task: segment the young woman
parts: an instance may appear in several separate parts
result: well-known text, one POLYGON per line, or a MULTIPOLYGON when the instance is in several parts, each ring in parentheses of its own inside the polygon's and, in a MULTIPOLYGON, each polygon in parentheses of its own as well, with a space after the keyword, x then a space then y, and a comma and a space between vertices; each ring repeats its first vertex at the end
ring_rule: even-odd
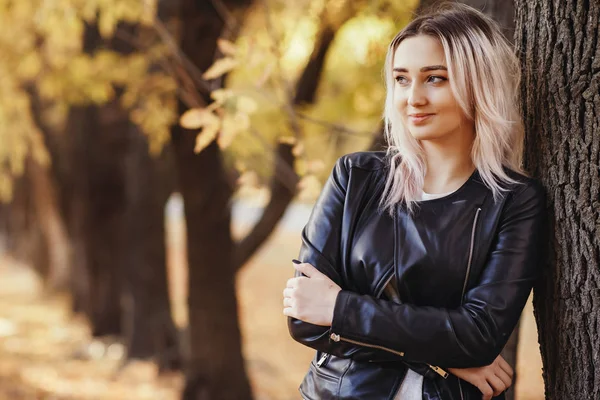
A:
POLYGON ((283 302, 291 335, 297 341, 318 350, 299 389, 304 399, 432 400, 504 398, 503 392, 511 384, 513 371, 499 355, 516 324, 540 270, 545 240, 545 193, 539 182, 527 176, 521 167, 523 132, 518 110, 519 67, 515 56, 494 22, 469 6, 455 5, 415 19, 391 41, 385 65, 387 95, 384 113, 388 152, 358 152, 339 158, 303 231, 296 276, 288 281, 283 302))

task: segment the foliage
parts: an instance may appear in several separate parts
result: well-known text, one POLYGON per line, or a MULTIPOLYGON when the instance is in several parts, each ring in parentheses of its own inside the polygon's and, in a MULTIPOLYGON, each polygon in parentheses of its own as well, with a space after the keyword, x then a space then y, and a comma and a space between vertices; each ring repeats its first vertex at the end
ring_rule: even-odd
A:
MULTIPOLYGON (((151 45, 138 52, 124 55, 111 50, 106 46, 109 40, 125 33, 119 30, 119 24, 125 23, 141 27, 152 27, 156 11, 155 1, 111 0, 0 0, 0 142, 0 198, 7 199, 11 194, 11 178, 23 172, 25 157, 30 154, 43 164, 49 162, 40 130, 32 115, 30 92, 36 93, 55 115, 49 117, 55 121, 64 118, 69 106, 75 104, 103 104, 115 98, 116 88, 122 88, 124 93, 121 99, 124 106, 131 110, 131 117, 149 136, 152 150, 157 151, 168 138, 168 127, 177 119, 174 110, 175 81, 166 73, 156 69, 156 65, 165 55, 164 46, 151 45), (86 26, 96 26, 104 42, 100 49, 90 54, 85 52, 83 40, 86 26)), ((123 40, 138 40, 130 37, 123 40)))
POLYGON ((48 161, 39 127, 35 124, 31 109, 31 92, 39 95, 45 107, 44 118, 60 128, 70 106, 91 104, 102 105, 118 96, 121 103, 130 113, 131 119, 148 135, 152 151, 157 153, 169 139, 169 128, 178 120, 187 127, 199 130, 195 151, 200 151, 216 137, 231 165, 243 172, 250 170, 258 172, 257 184, 264 183, 271 174, 273 149, 278 142, 293 141, 294 151, 298 158, 295 168, 304 179, 302 185, 314 188, 315 177, 322 180, 329 171, 325 167, 342 153, 366 147, 379 123, 384 95, 381 79, 381 66, 388 42, 398 29, 411 17, 410 12, 416 5, 416 0, 396 1, 301 0, 296 2, 280 0, 263 0, 247 15, 238 40, 234 43, 224 40, 219 41, 220 58, 200 77, 208 87, 211 81, 228 73, 227 88, 212 91, 213 103, 204 108, 194 108, 181 116, 176 115, 176 95, 182 95, 183 88, 178 86, 178 71, 185 70, 173 45, 177 38, 157 35, 156 0, 0 0, 0 169, 0 197, 9 197, 11 177, 22 172, 25 158, 29 153, 42 162, 48 161), (322 75, 317 104, 299 107, 292 105, 294 87, 324 26, 330 26, 337 32, 322 75), (97 27, 102 42, 94 52, 85 51, 84 35, 92 27, 97 27), (127 43, 135 50, 126 54, 116 52, 112 44, 116 40, 127 43))

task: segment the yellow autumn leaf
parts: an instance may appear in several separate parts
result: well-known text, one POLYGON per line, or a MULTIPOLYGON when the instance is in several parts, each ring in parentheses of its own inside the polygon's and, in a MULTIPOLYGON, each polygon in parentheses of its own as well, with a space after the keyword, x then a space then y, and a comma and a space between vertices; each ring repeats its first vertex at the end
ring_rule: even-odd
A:
POLYGON ((211 92, 211 97, 216 103, 220 105, 224 103, 229 99, 233 97, 234 95, 233 91, 229 89, 216 89, 211 92))
POLYGON ((237 99, 236 107, 237 111, 242 113, 251 114, 255 112, 257 110, 258 106, 255 100, 249 97, 243 96, 239 96, 237 99))
POLYGON ((29 53, 20 60, 19 66, 17 71, 20 77, 25 80, 34 78, 40 71, 42 65, 39 53, 33 52, 29 53))
POLYGON ((298 142, 292 149, 292 154, 296 157, 297 157, 301 156, 304 152, 304 146, 302 142, 298 142))
POLYGON ((230 41, 222 38, 218 38, 217 43, 218 47, 223 54, 227 56, 234 56, 237 51, 237 49, 235 45, 230 41))
POLYGON ((114 33, 116 26, 118 22, 114 15, 111 12, 105 11, 100 14, 98 21, 98 28, 101 36, 106 39, 111 37, 114 33))
POLYGON ((217 117, 213 114, 205 109, 201 108, 193 108, 188 110, 181 116, 179 121, 181 126, 187 129, 197 129, 210 124, 217 117))
POLYGON ((219 59, 215 61, 211 67, 202 75, 203 79, 209 80, 217 78, 226 73, 230 71, 238 65, 238 61, 230 57, 225 57, 219 59))
POLYGON ((226 149, 232 142, 235 137, 241 132, 247 129, 250 125, 250 119, 248 115, 243 113, 239 113, 232 116, 228 115, 223 118, 222 124, 221 131, 217 140, 218 145, 222 149, 226 149))
POLYGON ((216 137, 220 127, 220 123, 218 124, 208 125, 204 127, 204 129, 197 135, 195 145, 194 152, 199 153, 209 145, 216 137))
POLYGON ((281 143, 286 144, 293 145, 297 143, 297 138, 293 136, 281 136, 283 137, 279 137, 278 140, 281 143))

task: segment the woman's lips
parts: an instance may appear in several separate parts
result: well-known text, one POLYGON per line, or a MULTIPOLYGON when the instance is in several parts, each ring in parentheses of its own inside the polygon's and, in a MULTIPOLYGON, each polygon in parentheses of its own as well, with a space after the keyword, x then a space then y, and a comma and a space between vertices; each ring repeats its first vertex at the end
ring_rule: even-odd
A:
POLYGON ((414 124, 419 124, 426 121, 430 119, 430 117, 434 116, 436 114, 412 114, 414 115, 409 115, 409 120, 414 124))

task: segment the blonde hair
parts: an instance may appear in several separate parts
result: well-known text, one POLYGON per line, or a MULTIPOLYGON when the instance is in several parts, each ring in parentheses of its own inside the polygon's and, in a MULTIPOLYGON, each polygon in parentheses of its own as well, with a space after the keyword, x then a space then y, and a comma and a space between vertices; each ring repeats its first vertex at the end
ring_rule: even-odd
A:
POLYGON ((494 201, 509 189, 502 187, 502 183, 519 183, 506 174, 505 167, 527 176, 522 167, 522 158, 524 134, 519 108, 518 88, 520 81, 520 72, 518 60, 510 45, 495 22, 472 7, 455 3, 431 13, 416 18, 397 34, 390 44, 386 56, 384 73, 387 92, 384 113, 384 134, 389 145, 386 156, 390 168, 379 207, 393 215, 397 202, 404 202, 408 211, 412 213, 423 187, 426 168, 423 151, 419 141, 406 130, 393 103, 395 81, 392 74, 394 53, 398 46, 404 39, 420 35, 428 35, 439 40, 444 50, 452 93, 468 119, 474 122, 475 136, 471 153, 472 160, 486 186, 492 190, 494 201))

